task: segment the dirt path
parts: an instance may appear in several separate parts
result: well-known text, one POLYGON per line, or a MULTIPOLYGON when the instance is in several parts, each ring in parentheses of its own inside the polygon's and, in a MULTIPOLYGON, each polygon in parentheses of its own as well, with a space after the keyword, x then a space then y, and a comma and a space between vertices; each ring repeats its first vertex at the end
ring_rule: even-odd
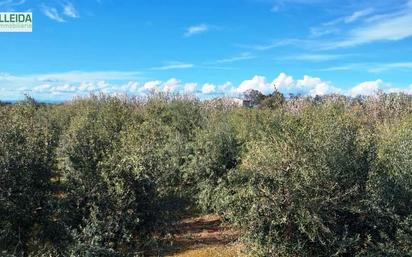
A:
POLYGON ((174 231, 171 242, 171 248, 166 255, 172 257, 232 257, 239 256, 240 246, 235 242, 238 237, 238 232, 227 226, 222 223, 220 217, 213 215, 202 216, 183 219, 175 225, 174 231))

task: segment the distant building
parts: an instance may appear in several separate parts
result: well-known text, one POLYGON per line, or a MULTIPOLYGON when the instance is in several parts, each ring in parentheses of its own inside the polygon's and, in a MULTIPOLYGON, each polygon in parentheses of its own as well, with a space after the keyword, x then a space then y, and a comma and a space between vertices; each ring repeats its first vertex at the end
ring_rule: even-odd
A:
POLYGON ((217 104, 222 104, 226 106, 232 106, 248 108, 256 108, 260 106, 255 104, 254 104, 252 100, 239 98, 235 97, 221 97, 210 100, 210 103, 217 104))
POLYGON ((244 99, 242 102, 242 106, 246 108, 252 108, 254 107, 252 101, 248 99, 244 99))
POLYGON ((219 97, 221 98, 216 98, 215 100, 228 105, 239 106, 239 107, 243 106, 243 99, 238 98, 234 97, 219 97))

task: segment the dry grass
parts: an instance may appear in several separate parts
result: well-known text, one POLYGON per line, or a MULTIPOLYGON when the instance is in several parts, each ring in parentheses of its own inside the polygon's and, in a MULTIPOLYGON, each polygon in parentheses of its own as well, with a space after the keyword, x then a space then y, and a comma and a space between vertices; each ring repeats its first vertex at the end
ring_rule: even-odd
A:
POLYGON ((238 237, 238 231, 222 223, 220 217, 215 215, 205 215, 203 216, 186 218, 181 220, 174 228, 174 232, 171 241, 173 247, 165 250, 165 254, 161 256, 178 257, 235 257, 240 256, 240 245, 234 243, 238 237))
POLYGON ((238 246, 204 246, 202 247, 197 249, 184 251, 184 252, 177 253, 173 255, 169 255, 169 257, 236 257, 241 256, 240 254, 240 250, 238 246))

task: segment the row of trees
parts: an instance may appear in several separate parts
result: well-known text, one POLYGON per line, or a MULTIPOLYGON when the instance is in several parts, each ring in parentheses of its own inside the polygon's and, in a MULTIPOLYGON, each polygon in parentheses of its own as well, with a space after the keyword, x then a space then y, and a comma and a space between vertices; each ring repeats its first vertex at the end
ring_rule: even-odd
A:
POLYGON ((247 109, 216 100, 202 102, 187 96, 153 95, 144 99, 92 96, 58 105, 41 105, 30 99, 17 104, 0 106, 0 254, 7 256, 137 256, 154 255, 170 224, 187 208, 217 213, 243 232, 242 240, 250 256, 407 256, 412 254, 412 96, 395 94, 353 99, 342 96, 285 98, 276 91, 261 108, 247 109))

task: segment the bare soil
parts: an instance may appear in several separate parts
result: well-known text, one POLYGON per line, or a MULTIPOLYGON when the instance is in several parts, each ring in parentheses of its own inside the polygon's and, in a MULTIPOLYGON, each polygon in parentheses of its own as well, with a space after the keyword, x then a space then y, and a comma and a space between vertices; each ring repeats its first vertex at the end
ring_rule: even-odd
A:
POLYGON ((241 248, 237 241, 239 235, 238 231, 223 223, 220 217, 216 215, 204 215, 202 216, 190 217, 184 218, 174 225, 169 241, 167 249, 164 249, 163 253, 159 253, 158 256, 183 257, 231 257, 240 256, 240 252, 241 248))

